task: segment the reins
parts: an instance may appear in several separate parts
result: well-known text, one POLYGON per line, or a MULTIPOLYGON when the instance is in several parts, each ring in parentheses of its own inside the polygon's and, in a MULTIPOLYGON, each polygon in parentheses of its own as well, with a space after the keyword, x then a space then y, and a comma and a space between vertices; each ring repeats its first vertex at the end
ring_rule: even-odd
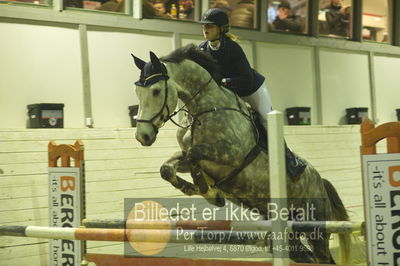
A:
MULTIPOLYGON (((190 100, 185 103, 182 107, 170 114, 164 122, 166 122, 169 120, 175 124, 177 126, 181 128, 186 129, 190 127, 195 123, 199 124, 200 126, 201 122, 198 118, 203 115, 209 113, 227 110, 228 111, 235 111, 240 113, 245 116, 247 120, 252 121, 252 116, 248 115, 243 111, 239 102, 238 96, 235 93, 235 98, 239 109, 237 109, 229 107, 215 107, 215 106, 210 109, 203 111, 200 112, 196 114, 191 114, 185 107, 195 99, 197 95, 199 95, 203 88, 207 88, 213 79, 213 77, 211 77, 207 83, 203 86, 192 96, 190 100), (185 126, 180 125, 180 124, 172 119, 175 116, 180 112, 184 112, 188 114, 191 120, 191 122, 189 125, 185 126)), ((221 88, 220 84, 218 87, 221 88)))
POLYGON ((195 119, 195 118, 188 110, 184 109, 187 105, 195 99, 198 94, 202 91, 204 87, 208 87, 211 82, 213 78, 211 77, 207 83, 206 82, 205 86, 201 86, 201 87, 191 98, 191 99, 180 108, 176 111, 174 111, 170 116, 169 114, 166 121, 170 120, 177 126, 184 129, 191 127, 196 120, 199 124, 201 122, 195 119), (191 118, 192 122, 187 126, 183 126, 174 121, 172 118, 173 117, 179 113, 182 111, 188 114, 191 118))

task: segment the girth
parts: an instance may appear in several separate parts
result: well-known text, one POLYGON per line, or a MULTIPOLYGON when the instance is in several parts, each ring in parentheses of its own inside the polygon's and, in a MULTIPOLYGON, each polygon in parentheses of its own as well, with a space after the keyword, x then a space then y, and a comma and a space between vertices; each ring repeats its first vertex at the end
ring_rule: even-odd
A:
MULTIPOLYGON (((252 163, 255 158, 259 155, 262 150, 261 146, 257 143, 247 155, 240 166, 239 167, 234 169, 231 173, 222 179, 215 183, 216 187, 226 181, 235 177, 243 170, 249 165, 252 163)), ((211 177, 215 180, 216 179, 211 176, 209 177, 211 177)))
MULTIPOLYGON (((249 165, 253 162, 255 158, 259 155, 262 150, 264 150, 260 142, 260 135, 257 128, 255 121, 252 119, 258 119, 253 117, 255 116, 245 114, 241 108, 239 102, 237 101, 240 109, 224 107, 226 108, 217 108, 215 107, 211 109, 201 112, 192 116, 201 124, 200 120, 198 118, 203 115, 209 113, 220 111, 235 111, 240 113, 246 117, 246 118, 252 122, 253 130, 254 134, 256 138, 256 143, 255 145, 246 156, 239 167, 235 168, 232 172, 217 182, 218 179, 213 176, 203 169, 201 170, 207 175, 214 180, 216 186, 220 185, 226 181, 235 177, 249 165)), ((193 123, 191 128, 192 134, 192 142, 193 144, 194 129, 195 123, 193 123)), ((204 191, 204 187, 200 189, 204 191)), ((234 96, 238 97, 237 95, 234 96)))

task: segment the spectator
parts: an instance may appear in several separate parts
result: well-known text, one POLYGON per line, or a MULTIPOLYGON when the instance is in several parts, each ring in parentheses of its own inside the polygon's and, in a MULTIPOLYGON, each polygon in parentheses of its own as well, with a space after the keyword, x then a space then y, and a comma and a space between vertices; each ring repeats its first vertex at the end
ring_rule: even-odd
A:
POLYGON ((302 18, 292 13, 291 7, 289 2, 285 0, 282 0, 278 6, 278 15, 273 22, 273 28, 276 30, 288 31, 293 32, 299 32, 299 33, 304 31, 304 22, 302 18))
POLYGON ((214 0, 210 3, 210 7, 213 8, 219 8, 223 10, 229 15, 232 10, 227 0, 214 0))
POLYGON ((153 18, 157 16, 158 17, 167 18, 171 18, 165 12, 165 6, 162 1, 156 1, 153 5, 153 1, 151 0, 142 0, 142 10, 143 18, 153 18), (161 5, 164 5, 164 12, 163 10, 163 6, 161 5))
POLYGON ((150 0, 143 0, 142 5, 142 14, 143 18, 154 18, 152 17, 156 16, 156 12, 151 1, 150 3, 150 0))
POLYGON ((125 8, 125 5, 124 0, 110 0, 104 3, 98 8, 97 9, 99 10, 115 12, 124 12, 125 8))
POLYGON ((347 37, 351 34, 349 34, 350 14, 350 7, 348 6, 342 6, 342 0, 331 0, 331 4, 328 11, 325 13, 326 19, 328 25, 329 33, 332 34, 347 37))
POLYGON ((231 26, 244 27, 250 28, 254 27, 254 9, 255 9, 253 0, 243 0, 238 3, 238 4, 236 8, 231 12, 230 16, 231 26))
POLYGON ((193 20, 194 18, 194 14, 195 4, 194 6, 193 0, 180 0, 179 5, 182 6, 183 6, 184 11, 184 16, 186 19, 193 20))
POLYGON ((159 1, 156 1, 153 5, 153 6, 156 16, 163 16, 166 12, 166 10, 163 2, 159 1))

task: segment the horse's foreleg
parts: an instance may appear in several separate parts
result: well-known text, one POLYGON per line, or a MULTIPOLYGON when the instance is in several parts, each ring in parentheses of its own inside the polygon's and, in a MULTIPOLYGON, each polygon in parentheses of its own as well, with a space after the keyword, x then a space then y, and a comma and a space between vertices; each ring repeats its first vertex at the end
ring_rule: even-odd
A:
POLYGON ((234 164, 238 164, 241 162, 237 162, 238 158, 244 151, 237 145, 235 145, 224 140, 214 142, 210 143, 203 143, 195 145, 188 150, 187 156, 187 160, 191 162, 197 162, 201 160, 206 160, 214 162, 222 165, 226 165, 237 166, 234 164))
POLYGON ((198 195, 202 196, 211 204, 221 207, 225 205, 225 200, 219 191, 215 188, 209 188, 205 194, 202 194, 198 186, 183 179, 176 175, 176 172, 186 173, 191 171, 190 166, 188 162, 184 157, 182 152, 177 152, 167 161, 161 166, 160 171, 162 178, 166 180, 172 184, 176 188, 180 190, 185 194, 190 196, 194 195, 198 195))
POLYGON ((187 161, 183 155, 181 151, 177 152, 168 160, 161 166, 160 171, 161 177, 165 180, 169 182, 176 188, 180 190, 185 194, 190 196, 193 195, 200 195, 199 189, 197 186, 183 179, 176 175, 176 172, 186 173, 190 171, 190 168, 187 161))

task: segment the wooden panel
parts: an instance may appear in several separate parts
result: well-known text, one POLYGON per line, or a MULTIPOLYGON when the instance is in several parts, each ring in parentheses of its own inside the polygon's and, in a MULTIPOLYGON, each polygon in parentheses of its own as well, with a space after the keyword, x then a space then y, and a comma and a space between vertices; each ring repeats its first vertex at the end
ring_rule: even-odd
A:
POLYGON ((28 256, 18 256, 14 258, 6 259, 4 257, 4 259, 0 257, 0 265, 4 266, 13 265, 23 266, 27 265, 36 266, 41 266, 48 265, 48 253, 45 253, 47 254, 28 256))
POLYGON ((18 210, 14 210, 16 209, 1 211, 0 214, 1 220, 0 224, 5 225, 38 225, 36 226, 43 225, 47 225, 49 221, 48 220, 48 206, 41 208, 33 208, 18 210))
MULTIPOLYGON (((11 141, 21 140, 23 141, 32 140, 30 141, 41 140, 48 141, 54 139, 66 140, 87 139, 121 139, 125 138, 134 139, 135 132, 135 128, 120 128, 122 129, 114 128, 95 128, 91 129, 83 128, 78 128, 74 129, 0 129, 0 138, 4 141, 10 140, 11 141)), ((175 129, 161 129, 159 135, 160 138, 170 137, 174 137, 176 133, 175 129)))
MULTIPOLYGON (((97 194, 100 192, 123 191, 127 190, 132 191, 155 188, 170 187, 169 183, 163 180, 158 176, 150 178, 143 179, 133 178, 113 180, 110 175, 110 179, 105 181, 105 180, 93 182, 86 183, 86 189, 88 194, 97 194), (112 182, 112 187, 110 187, 110 182, 112 182)), ((9 187, 3 188, 0 192, 0 200, 7 199, 30 198, 43 196, 48 197, 48 189, 47 185, 25 185, 18 187, 9 187)))
MULTIPOLYGON (((30 257, 36 255, 42 255, 48 254, 48 241, 44 241, 41 238, 40 243, 38 240, 33 246, 33 244, 17 246, 11 248, 5 247, 7 248, 1 248, 0 251, 0 266, 1 264, 1 260, 9 260, 14 258, 23 257, 30 257)), ((17 265, 13 263, 11 264, 8 265, 17 265)), ((30 265, 32 264, 28 264, 26 265, 30 265)))

